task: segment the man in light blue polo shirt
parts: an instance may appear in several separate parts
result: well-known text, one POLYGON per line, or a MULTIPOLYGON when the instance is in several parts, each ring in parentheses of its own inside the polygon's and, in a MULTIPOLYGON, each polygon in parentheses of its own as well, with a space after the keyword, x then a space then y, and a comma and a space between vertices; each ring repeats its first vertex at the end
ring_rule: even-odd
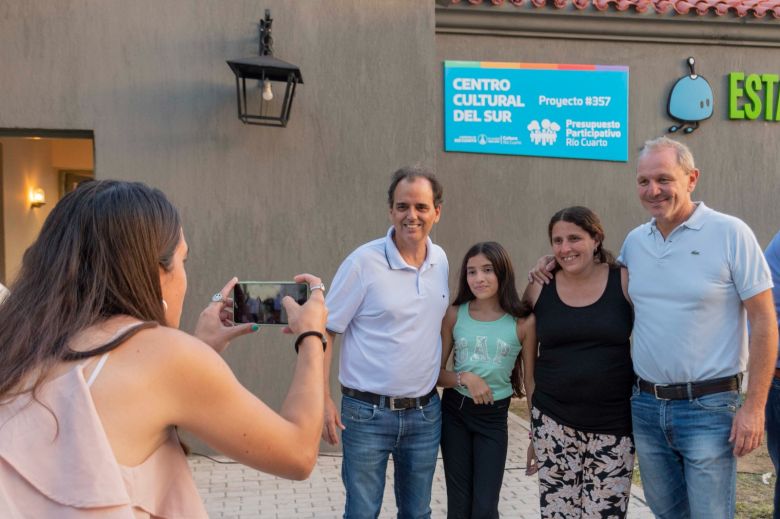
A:
POLYGON ((395 172, 388 192, 391 226, 385 237, 364 244, 349 255, 338 269, 326 301, 329 311, 327 327, 332 345, 336 334, 343 334, 339 371, 342 394, 341 416, 337 411, 330 394, 329 375, 332 353, 326 353, 325 412, 323 439, 334 445, 338 443, 338 429, 342 431, 343 450, 342 477, 346 490, 345 518, 375 518, 380 514, 389 454, 393 454, 396 502, 399 517, 418 518, 430 517, 431 490, 440 437, 441 415, 440 402, 435 386, 438 377, 441 352, 441 322, 449 302, 447 258, 443 250, 431 241, 428 234, 441 215, 442 187, 431 171, 418 167, 406 167, 395 172))
POLYGON ((764 428, 764 409, 775 363, 778 337, 771 292, 772 284, 769 269, 753 233, 741 220, 715 211, 690 198, 700 176, 687 146, 664 137, 645 143, 637 165, 637 187, 640 200, 653 219, 630 232, 624 243, 620 258, 629 269, 629 293, 635 309, 632 356, 639 383, 632 398, 633 427, 645 495, 656 518, 732 518, 735 510, 736 457, 746 454, 761 444, 764 428), (738 390, 742 371, 749 371, 747 396, 740 407, 738 390), (751 336, 747 338, 746 317, 751 321, 751 336))
MULTIPOLYGON (((766 423, 768 452, 773 463, 775 471, 774 519, 780 519, 780 480, 777 476, 780 471, 780 357, 776 362, 775 374, 770 390, 766 408, 766 423)), ((780 322, 780 232, 777 233, 765 251, 765 256, 770 268, 774 285, 773 292, 776 315, 780 322)), ((780 352, 780 340, 777 348, 780 352)))

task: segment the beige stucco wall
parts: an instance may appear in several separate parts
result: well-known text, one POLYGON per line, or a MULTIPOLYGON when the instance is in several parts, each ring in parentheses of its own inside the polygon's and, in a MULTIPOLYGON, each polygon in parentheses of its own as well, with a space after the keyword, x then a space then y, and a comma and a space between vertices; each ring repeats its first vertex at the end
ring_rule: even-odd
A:
MULTIPOLYGON (((391 173, 401 165, 419 161, 433 163, 436 141, 433 4, 428 2, 340 0, 309 2, 234 0, 111 1, 71 0, 0 1, 0 63, 14 74, 0 74, 0 128, 32 128, 94 130, 96 177, 141 180, 162 188, 180 208, 191 252, 188 260, 189 286, 182 327, 191 330, 207 299, 233 275, 246 279, 289 279, 298 272, 315 272, 329 282, 342 259, 359 244, 385 233, 388 224, 385 192, 391 173), (235 82, 225 59, 257 54, 257 23, 266 8, 272 9, 275 56, 300 66, 305 83, 298 88, 289 124, 286 129, 245 126, 236 117, 235 82)), ((277 409, 287 389, 295 359, 291 339, 272 327, 235 342, 225 356, 243 384, 277 409)))
MULTIPOLYGON (((435 165, 445 185, 445 206, 432 238, 447 249, 454 275, 464 250, 475 241, 497 239, 509 248, 519 272, 547 249, 546 224, 553 211, 576 202, 594 208, 606 222, 607 245, 617 250, 626 232, 646 218, 633 193, 633 156, 643 140, 659 135, 671 124, 664 112, 669 87, 686 72, 684 61, 691 54, 715 90, 716 115, 686 140, 693 148, 703 173, 697 195, 711 206, 746 219, 764 245, 778 226, 776 172, 779 125, 725 121, 725 73, 733 69, 780 73, 780 54, 772 47, 715 45, 692 36, 687 41, 636 41, 620 18, 612 27, 629 41, 606 41, 600 26, 588 40, 538 35, 488 36, 480 29, 471 34, 436 33, 435 2, 400 0, 255 1, 245 0, 96 1, 0 0, 0 63, 14 74, 0 74, 0 128, 35 128, 94 131, 96 177, 141 180, 164 189, 181 210, 191 253, 187 266, 190 286, 181 327, 191 331, 200 308, 228 278, 287 279, 302 271, 318 273, 329 283, 342 259, 359 244, 385 233, 388 224, 385 191, 390 175, 398 166, 420 161, 435 165), (447 59, 617 64, 630 65, 630 163, 443 153, 441 62, 447 59), (245 126, 236 117, 234 80, 225 59, 257 54, 257 20, 271 7, 276 56, 300 66, 305 83, 298 88, 289 125, 286 129, 245 126)), ((241 382, 276 409, 282 402, 295 360, 290 340, 274 327, 236 341, 225 355, 241 382)), ((685 23, 682 31, 697 35, 719 30, 719 25, 685 23)), ((589 27, 590 17, 567 15, 577 27, 589 27)), ((20 189, 16 185, 4 189, 5 205, 20 189)), ((524 28, 533 25, 529 17, 518 21, 524 28)))
MULTIPOLYGON (((735 121, 727 120, 727 73, 734 70, 780 73, 780 54, 776 47, 721 45, 712 40, 683 41, 676 29, 693 25, 691 21, 676 25, 670 20, 660 26, 659 34, 646 36, 653 40, 678 38, 678 42, 644 41, 611 41, 593 36, 594 26, 625 34, 626 26, 617 13, 604 21, 582 15, 567 39, 563 33, 498 36, 483 28, 480 34, 437 33, 437 109, 441 112, 443 88, 441 84, 443 60, 457 60, 628 65, 630 69, 629 102, 629 163, 443 152, 443 123, 437 124, 437 168, 445 182, 447 206, 438 233, 450 256, 451 271, 455 271, 466 249, 477 240, 494 239, 506 245, 520 274, 520 290, 528 267, 543 253, 548 252, 547 223, 554 212, 569 205, 585 205, 595 210, 604 222, 607 235, 606 246, 617 252, 627 232, 647 219, 635 193, 635 169, 637 152, 645 140, 663 135, 674 122, 665 115, 668 93, 677 79, 688 73, 685 61, 689 55, 696 58, 696 71, 708 79, 714 91, 715 114, 692 134, 672 136, 690 145, 702 174, 693 198, 705 201, 710 207, 743 218, 754 230, 763 247, 780 228, 780 212, 777 208, 780 123, 735 121)), ((482 9, 491 15, 493 26, 514 25, 517 32, 543 18, 519 17, 517 8, 507 5, 499 9, 482 9)), ((701 19, 699 35, 717 29, 725 40, 735 21, 724 17, 713 30, 714 22, 701 19)), ((551 16, 544 18, 550 31, 565 18, 551 16)), ((740 25, 749 27, 750 21, 741 20, 740 25)))

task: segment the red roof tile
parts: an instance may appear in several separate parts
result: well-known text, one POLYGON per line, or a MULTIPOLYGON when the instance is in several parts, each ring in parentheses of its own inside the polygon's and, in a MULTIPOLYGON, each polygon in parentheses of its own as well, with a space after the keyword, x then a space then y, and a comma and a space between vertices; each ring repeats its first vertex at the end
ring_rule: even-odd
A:
MULTIPOLYGON (((686 15, 690 14, 703 16, 709 14, 721 16, 731 13, 739 17, 751 15, 756 18, 764 18, 768 13, 776 19, 780 19, 780 0, 527 0, 530 4, 537 8, 549 6, 556 9, 561 9, 572 6, 581 11, 591 6, 597 10, 604 11, 611 8, 620 11, 625 11, 632 7, 637 13, 646 13, 651 7, 657 14, 665 14, 673 11, 681 15, 686 15)), ((525 4, 526 0, 465 0, 469 4, 476 5, 488 3, 498 6, 507 3, 519 6, 525 4)), ((464 0, 449 0, 453 4, 458 4, 464 0)))

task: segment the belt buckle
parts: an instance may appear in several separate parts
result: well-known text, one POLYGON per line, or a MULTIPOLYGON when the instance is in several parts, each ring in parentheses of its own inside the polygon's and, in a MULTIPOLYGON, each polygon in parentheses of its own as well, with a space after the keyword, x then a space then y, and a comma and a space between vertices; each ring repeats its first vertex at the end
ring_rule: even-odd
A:
POLYGON ((403 410, 405 408, 401 407, 396 408, 395 404, 396 400, 403 400, 402 398, 390 397, 389 398, 389 407, 391 411, 403 410))
POLYGON ((669 398, 664 398, 659 396, 658 393, 658 388, 660 387, 664 388, 669 387, 669 384, 653 384, 653 393, 656 399, 661 400, 666 400, 664 401, 672 400, 669 398))

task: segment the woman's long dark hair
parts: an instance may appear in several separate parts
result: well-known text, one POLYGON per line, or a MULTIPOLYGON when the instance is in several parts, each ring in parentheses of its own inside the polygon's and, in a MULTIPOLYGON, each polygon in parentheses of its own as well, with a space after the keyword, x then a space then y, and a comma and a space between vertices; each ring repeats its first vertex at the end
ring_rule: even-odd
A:
MULTIPOLYGON (((587 207, 581 206, 574 206, 562 209, 554 214, 549 223, 548 228, 548 236, 552 244, 552 234, 555 223, 562 221, 575 224, 589 234, 591 238, 599 242, 594 252, 594 260, 600 263, 608 264, 611 268, 617 268, 619 265, 613 253, 603 247, 605 236, 603 226, 597 214, 587 207)), ((560 270, 560 266, 556 264, 554 271, 560 270)))
MULTIPOLYGON (((531 314, 531 308, 529 304, 519 298, 516 288, 514 270, 507 251, 498 242, 478 242, 468 250, 463 259, 460 271, 458 292, 453 302, 453 306, 459 306, 476 298, 469 287, 467 280, 467 264, 470 258, 482 253, 491 263, 498 281, 498 300, 503 311, 516 318, 522 318, 531 314)), ((523 396, 523 378, 520 368, 521 358, 519 355, 511 375, 511 383, 515 396, 519 397, 523 396)))
POLYGON ((127 315, 143 321, 152 321, 165 325, 159 268, 170 270, 174 251, 181 238, 181 224, 178 212, 162 192, 139 182, 106 181, 88 181, 61 199, 46 219, 38 237, 24 254, 21 269, 10 289, 10 295, 0 306, 0 401, 31 389, 33 395, 49 368, 70 356, 69 342, 79 331, 116 315, 127 315))

